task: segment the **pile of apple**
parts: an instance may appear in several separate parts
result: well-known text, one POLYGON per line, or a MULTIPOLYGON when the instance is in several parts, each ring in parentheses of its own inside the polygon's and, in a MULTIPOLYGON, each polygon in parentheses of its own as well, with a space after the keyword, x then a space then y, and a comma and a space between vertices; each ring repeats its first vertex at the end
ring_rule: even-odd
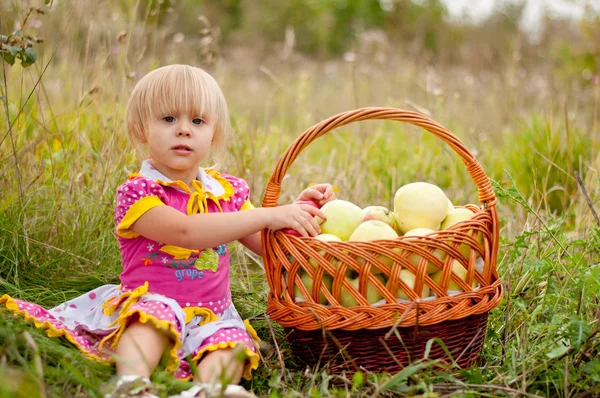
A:
MULTIPOLYGON (((400 187, 395 194, 393 212, 382 206, 368 206, 363 209, 349 201, 339 199, 328 202, 321 209, 326 215, 326 220, 318 219, 322 232, 315 238, 326 242, 388 240, 392 240, 400 237, 427 236, 435 237, 436 231, 444 230, 458 223, 472 218, 475 213, 464 207, 455 207, 440 188, 433 184, 422 182, 413 182, 400 187)), ((374 285, 369 281, 365 297, 370 304, 384 303, 383 297, 374 285)), ((427 274, 438 284, 441 280, 443 271, 435 263, 427 262, 427 274)), ((402 269, 398 277, 412 290, 415 285, 415 275, 407 269, 402 269)), ((452 274, 466 282, 467 270, 457 259, 452 264, 452 274)), ((347 307, 358 305, 357 301, 343 286, 340 305, 347 307)), ((358 272, 350 269, 345 276, 353 287, 358 291, 359 281, 358 272)), ((298 274, 310 294, 312 291, 312 279, 308 273, 301 269, 298 274)), ((386 288, 389 280, 379 268, 372 266, 371 271, 386 288)), ((463 289, 451 278, 449 282, 448 294, 460 293, 463 289)), ((325 272, 321 280, 331 292, 333 277, 325 272)), ((423 284, 422 292, 417 292, 423 299, 434 295, 428 286, 423 284)), ((395 294, 399 300, 410 300, 409 295, 399 287, 395 294)), ((469 258, 470 248, 465 243, 458 249, 465 258, 469 258)), ((407 259, 417 266, 422 259, 420 255, 413 253, 407 259)), ((443 262, 447 254, 438 249, 433 252, 433 256, 443 262)), ((300 288, 295 286, 294 294, 297 302, 305 299, 300 288)), ((391 267, 393 260, 380 254, 379 261, 391 267)), ((478 256, 475 269, 479 272, 483 272, 483 260, 478 256)), ((318 300, 319 304, 327 304, 327 300, 321 291, 318 300)), ((319 265, 312 257, 308 262, 315 268, 319 265)), ((483 236, 478 234, 479 243, 483 245, 483 236)), ((332 264, 337 265, 340 261, 333 259, 332 264)), ((477 287, 477 282, 473 280, 473 288, 477 287)), ((360 263, 365 259, 358 259, 360 263)))

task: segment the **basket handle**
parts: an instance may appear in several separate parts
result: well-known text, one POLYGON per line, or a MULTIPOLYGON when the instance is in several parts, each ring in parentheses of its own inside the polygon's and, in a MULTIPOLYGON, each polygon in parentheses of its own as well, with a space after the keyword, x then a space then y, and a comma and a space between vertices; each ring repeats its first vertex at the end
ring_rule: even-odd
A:
POLYGON ((301 151, 305 149, 311 142, 338 127, 355 122, 366 120, 392 120, 409 123, 423 128, 447 143, 460 157, 477 187, 480 202, 489 208, 494 207, 497 201, 490 181, 477 160, 460 140, 453 133, 421 113, 394 108, 376 107, 367 107, 341 113, 324 120, 308 129, 294 141, 279 160, 272 175, 267 184, 262 207, 274 207, 278 205, 282 181, 289 168, 301 151))

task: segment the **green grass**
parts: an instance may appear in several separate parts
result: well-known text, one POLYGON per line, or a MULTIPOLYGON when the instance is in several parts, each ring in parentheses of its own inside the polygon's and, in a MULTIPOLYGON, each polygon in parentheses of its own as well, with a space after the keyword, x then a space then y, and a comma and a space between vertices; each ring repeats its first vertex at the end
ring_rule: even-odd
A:
MULTIPOLYGON (((552 72, 552 63, 515 74, 503 69, 476 73, 467 67, 426 67, 410 60, 392 56, 383 66, 359 55, 355 62, 300 60, 286 63, 274 58, 241 64, 232 52, 210 68, 228 98, 235 135, 224 170, 249 180, 254 204, 260 204, 265 186, 280 155, 301 132, 330 115, 361 106, 389 106, 423 111, 455 133, 477 157, 488 175, 494 180, 501 225, 498 269, 506 289, 504 300, 491 313, 480 364, 470 369, 441 371, 423 360, 395 375, 362 374, 353 377, 328 373, 327 368, 305 369, 290 352, 281 327, 265 315, 268 286, 258 264, 236 245, 232 274, 234 301, 242 316, 250 318, 264 342, 261 351, 264 360, 247 386, 262 396, 548 396, 569 397, 600 394, 600 264, 600 230, 574 179, 578 171, 596 209, 600 195, 598 109, 599 85, 573 88, 569 80, 552 72)), ((79 13, 70 23, 53 61, 49 61, 70 13, 48 15, 47 42, 40 47, 40 60, 28 69, 4 66, 7 86, 1 85, 9 110, 0 112, 1 137, 0 174, 0 292, 50 307, 103 284, 118 282, 120 258, 112 229, 113 193, 129 172, 137 170, 140 159, 128 143, 122 123, 127 92, 133 87, 131 72, 144 73, 151 65, 172 62, 197 62, 199 58, 181 56, 178 48, 168 48, 161 56, 142 58, 144 44, 162 41, 159 31, 149 34, 148 42, 132 40, 119 54, 111 54, 111 46, 94 37, 87 52, 81 38, 91 17, 79 13)), ((458 157, 443 143, 422 130, 395 122, 365 122, 342 127, 313 142, 296 160, 282 186, 281 203, 289 202, 308 183, 327 181, 339 188, 338 196, 358 204, 390 206, 395 189, 407 182, 424 179, 442 187, 455 204, 477 203, 476 188, 458 157)), ((62 340, 52 339, 30 325, 0 310, 0 397, 97 396, 115 370, 92 362, 62 340)), ((161 370, 153 377, 162 395, 179 391, 183 385, 161 370)), ((108 16, 95 27, 107 37, 112 33, 108 16)))

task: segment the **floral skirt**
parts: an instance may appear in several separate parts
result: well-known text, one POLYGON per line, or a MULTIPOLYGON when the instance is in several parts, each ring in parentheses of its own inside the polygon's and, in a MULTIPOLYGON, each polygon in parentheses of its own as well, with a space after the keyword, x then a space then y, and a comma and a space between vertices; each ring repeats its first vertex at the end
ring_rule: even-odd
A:
POLYGON ((217 301, 193 306, 188 303, 182 307, 176 301, 162 295, 148 292, 148 284, 132 290, 123 292, 118 285, 105 285, 48 310, 39 305, 12 298, 7 295, 0 297, 0 303, 15 314, 33 322, 37 328, 45 329, 49 337, 64 337, 78 348, 87 356, 102 363, 108 364, 114 361, 113 356, 122 334, 131 320, 136 319, 143 323, 149 323, 168 335, 173 343, 166 368, 181 379, 192 379, 191 368, 188 361, 198 362, 207 352, 239 346, 244 350, 248 358, 243 377, 250 380, 252 371, 258 367, 259 357, 257 353, 258 336, 248 321, 242 321, 229 296, 217 301))

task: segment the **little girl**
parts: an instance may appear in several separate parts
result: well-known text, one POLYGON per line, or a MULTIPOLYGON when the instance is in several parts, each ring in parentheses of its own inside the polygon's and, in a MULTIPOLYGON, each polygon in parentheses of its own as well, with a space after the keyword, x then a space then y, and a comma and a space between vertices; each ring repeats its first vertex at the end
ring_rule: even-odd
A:
MULTIPOLYGON (((116 395, 142 390, 139 396, 151 397, 149 378, 164 354, 166 358, 166 368, 182 379, 194 379, 198 384, 180 396, 209 396, 216 393, 231 397, 255 396, 238 385, 242 377, 249 379, 259 360, 256 350, 257 335, 248 322, 241 319, 232 302, 230 288, 228 243, 237 240, 257 254, 262 254, 261 230, 291 228, 303 236, 315 236, 321 231, 313 216, 325 218, 325 214, 313 206, 298 203, 271 208, 256 208, 251 204, 248 185, 242 178, 199 167, 211 152, 213 157, 224 150, 230 133, 230 124, 226 102, 216 81, 202 69, 184 65, 171 65, 154 70, 141 79, 132 92, 127 108, 127 126, 131 139, 147 148, 149 159, 143 162, 139 172, 131 175, 117 190, 114 220, 122 257, 123 271, 120 276, 121 285, 106 285, 49 310, 5 295, 0 298, 0 304, 34 323, 53 337, 63 336, 91 358, 104 363, 115 361, 118 378, 116 395), (191 369, 197 366, 197 374, 193 375, 191 369)), ((296 201, 312 200, 321 205, 335 198, 330 184, 320 184, 303 191, 296 201)))

